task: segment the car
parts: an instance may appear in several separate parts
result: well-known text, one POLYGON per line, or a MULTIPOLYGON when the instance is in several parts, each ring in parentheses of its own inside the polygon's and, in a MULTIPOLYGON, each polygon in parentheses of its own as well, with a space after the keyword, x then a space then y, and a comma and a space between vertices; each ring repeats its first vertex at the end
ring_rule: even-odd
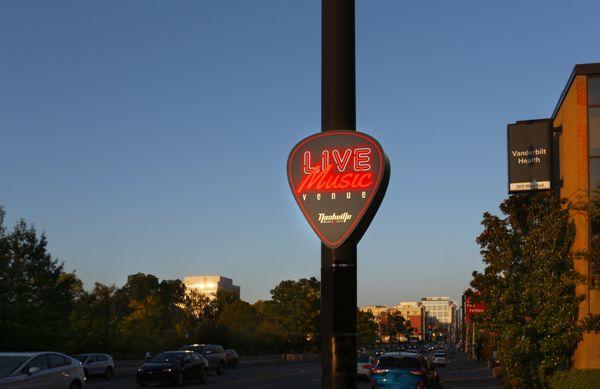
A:
POLYGON ((183 385, 187 380, 198 380, 201 382, 206 382, 208 378, 208 372, 209 366, 208 361, 199 354, 191 351, 166 351, 158 354, 148 362, 144 363, 137 371, 136 376, 136 382, 141 386, 146 386, 152 383, 165 384, 174 383, 179 386, 183 385))
POLYGON ((410 388, 439 388, 439 378, 433 368, 423 356, 410 353, 400 352, 394 352, 392 353, 387 353, 381 356, 371 374, 370 383, 371 388, 393 388, 397 389, 410 388))
POLYGON ((55 352, 20 352, 10 353, 4 352, 0 354, 0 389, 5 387, 12 389, 26 388, 71 389, 81 389, 86 381, 83 367, 80 361, 61 353, 55 352))
POLYGON ((226 357, 226 362, 227 366, 229 366, 235 369, 237 369, 239 362, 239 356, 235 349, 225 349, 226 357))
POLYGON ((210 371, 214 371, 219 375, 223 375, 226 368, 226 354, 224 349, 220 345, 212 344, 192 344, 181 347, 180 350, 187 350, 196 352, 203 356, 209 363, 209 367, 210 371))
POLYGON ((369 379, 371 370, 375 365, 376 362, 374 358, 367 354, 364 353, 357 356, 357 374, 358 378, 362 378, 369 379))
POLYGON ((113 377, 114 373, 114 362, 112 356, 105 354, 78 354, 73 356, 73 357, 81 362, 84 370, 85 376, 88 378, 94 376, 104 376, 105 379, 109 379, 113 377))
POLYGON ((440 366, 446 366, 447 362, 446 353, 442 351, 436 351, 433 356, 432 361, 435 365, 440 366))

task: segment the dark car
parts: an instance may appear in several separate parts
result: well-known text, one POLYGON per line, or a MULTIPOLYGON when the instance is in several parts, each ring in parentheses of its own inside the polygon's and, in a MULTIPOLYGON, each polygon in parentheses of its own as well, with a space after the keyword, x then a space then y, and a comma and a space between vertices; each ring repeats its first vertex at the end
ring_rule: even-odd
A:
POLYGON ((181 347, 180 350, 186 350, 193 351, 203 356, 209 363, 209 369, 215 372, 219 375, 224 374, 227 362, 226 354, 224 349, 220 345, 212 344, 193 344, 181 347))
POLYGON ((165 384, 170 383, 174 383, 180 386, 186 381, 191 380, 198 380, 204 383, 208 378, 208 361, 198 354, 191 351, 166 351, 158 354, 148 362, 145 363, 137 370, 136 381, 140 386, 145 386, 150 383, 160 383, 165 384))
POLYGON ((237 369, 237 368, 239 361, 239 356, 235 349, 227 349, 225 350, 226 354, 226 362, 227 366, 229 366, 235 369, 237 369))
POLYGON ((110 379, 114 374, 114 363, 113 359, 110 355, 106 354, 79 354, 74 356, 77 360, 81 361, 86 377, 99 376, 103 376, 107 379, 110 379))
POLYGON ((410 353, 396 352, 391 353, 387 353, 380 357, 376 366, 372 371, 370 383, 372 388, 392 387, 397 388, 439 388, 439 378, 435 370, 432 366, 423 356, 410 353))

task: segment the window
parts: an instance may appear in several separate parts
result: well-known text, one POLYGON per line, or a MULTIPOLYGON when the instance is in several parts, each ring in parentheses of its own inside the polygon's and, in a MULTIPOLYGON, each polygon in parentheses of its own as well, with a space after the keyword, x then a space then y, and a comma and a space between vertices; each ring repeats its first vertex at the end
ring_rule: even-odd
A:
POLYGON ((48 361, 47 358, 46 354, 45 354, 35 357, 26 367, 24 372, 28 372, 31 367, 36 367, 40 369, 40 370, 44 370, 49 369, 48 361))
POLYGON ((420 368, 420 363, 416 358, 402 357, 381 357, 377 365, 378 368, 420 368))
POLYGON ((590 228, 589 271, 590 287, 596 288, 600 288, 600 77, 588 77, 588 130, 589 152, 589 186, 590 198, 592 205, 590 208, 590 228))
POLYGON ((56 354, 50 354, 49 357, 49 363, 51 368, 53 368, 70 365, 72 363, 68 359, 60 355, 56 354))
POLYGON ((589 77, 588 80, 588 104, 593 106, 594 105, 600 105, 600 77, 596 76, 594 77, 589 77))

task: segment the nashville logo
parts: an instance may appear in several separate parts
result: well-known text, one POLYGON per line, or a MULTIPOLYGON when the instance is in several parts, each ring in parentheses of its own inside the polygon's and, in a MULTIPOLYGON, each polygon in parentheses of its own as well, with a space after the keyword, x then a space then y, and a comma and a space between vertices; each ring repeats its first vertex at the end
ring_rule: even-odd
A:
POLYGON ((334 213, 328 215, 324 213, 319 213, 318 215, 318 219, 319 223, 323 224, 336 223, 334 224, 341 223, 345 223, 353 217, 347 212, 343 212, 345 213, 339 214, 334 213))

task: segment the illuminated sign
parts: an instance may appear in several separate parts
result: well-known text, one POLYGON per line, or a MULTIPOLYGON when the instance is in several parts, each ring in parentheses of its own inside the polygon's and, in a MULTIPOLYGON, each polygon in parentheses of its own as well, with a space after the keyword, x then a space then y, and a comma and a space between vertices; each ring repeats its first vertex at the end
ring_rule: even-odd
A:
POLYGON ((308 222, 324 244, 335 249, 350 238, 358 242, 373 218, 383 198, 389 179, 389 162, 380 144, 373 138, 363 133, 352 131, 326 131, 305 138, 292 149, 288 159, 287 170, 289 183, 295 199, 308 222))
POLYGON ((471 301, 470 297, 467 297, 465 303, 465 321, 470 322, 472 322, 474 315, 481 314, 485 312, 485 305, 482 303, 476 303, 471 301))
POLYGON ((551 119, 541 119, 543 120, 524 121, 508 125, 508 159, 509 193, 514 193, 526 191, 534 191, 551 189, 551 182, 552 178, 551 171, 552 156, 551 149, 551 119))

